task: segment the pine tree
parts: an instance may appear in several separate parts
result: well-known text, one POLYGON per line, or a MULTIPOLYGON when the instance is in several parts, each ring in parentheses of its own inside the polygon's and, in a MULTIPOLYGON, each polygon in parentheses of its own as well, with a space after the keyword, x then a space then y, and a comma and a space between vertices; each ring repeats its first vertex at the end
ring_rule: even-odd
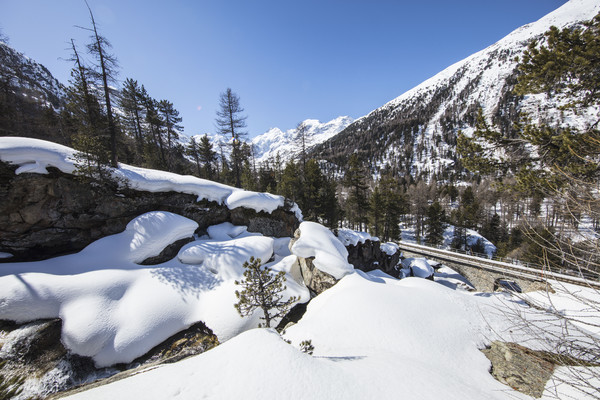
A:
POLYGON ((302 190, 300 178, 297 165, 291 159, 286 165, 283 171, 281 180, 278 184, 277 193, 293 201, 294 202, 298 203, 301 197, 301 190, 302 190))
POLYGON ((443 209, 438 201, 436 201, 428 207, 426 223, 426 235, 425 239, 428 244, 435 245, 439 245, 443 243, 445 229, 446 227, 445 223, 446 217, 445 210, 443 209))
POLYGON ((384 212, 385 204, 385 200, 382 195, 380 191, 379 186, 376 186, 373 191, 370 197, 369 204, 369 219, 371 231, 375 236, 379 237, 383 232, 384 219, 385 211, 384 212))
POLYGON ((170 172, 174 170, 174 159, 177 153, 175 143, 183 129, 183 125, 180 125, 183 118, 179 117, 179 112, 174 107, 173 103, 167 100, 160 100, 157 106, 160 118, 163 122, 163 128, 166 135, 166 156, 167 168, 170 172))
POLYGON ((277 318, 281 318, 288 313, 293 303, 300 299, 292 296, 285 301, 282 294, 286 289, 284 282, 286 281, 285 272, 281 271, 275 273, 267 266, 261 267, 261 260, 251 257, 243 266, 245 270, 243 275, 244 279, 240 281, 235 280, 235 284, 242 287, 241 291, 234 291, 238 301, 234 306, 238 312, 242 317, 252 315, 256 309, 261 309, 263 313, 262 319, 265 327, 269 328, 273 320, 277 318))
POLYGON ((305 165, 303 171, 301 198, 299 204, 304 216, 306 220, 318 221, 318 217, 321 200, 319 196, 319 192, 323 184, 323 176, 316 160, 310 159, 305 165))
POLYGON ((381 238, 384 241, 401 239, 400 222, 401 216, 407 214, 409 211, 409 206, 407 198, 402 192, 399 184, 392 176, 383 176, 378 185, 379 189, 384 200, 383 213, 383 224, 381 238))
POLYGON ((341 218, 341 211, 337 196, 337 183, 334 179, 323 176, 322 184, 319 190, 319 199, 317 211, 317 214, 322 224, 332 229, 336 229, 341 218))
POLYGON ((142 157, 145 138, 142 122, 145 116, 144 114, 143 93, 136 80, 129 78, 127 78, 124 83, 119 104, 124 114, 123 119, 123 123, 125 130, 135 139, 136 153, 136 159, 140 162, 142 157))
POLYGON ((203 165, 204 173, 204 177, 211 180, 215 180, 216 179, 214 166, 217 162, 217 158, 216 153, 213 149, 213 146, 209 139, 207 133, 201 137, 200 142, 198 145, 198 150, 199 160, 203 165))
POLYGON ((241 107, 239 98, 229 87, 225 92, 220 94, 219 103, 219 108, 216 121, 218 133, 231 138, 231 143, 232 149, 231 156, 236 187, 241 187, 241 177, 244 158, 242 152, 242 138, 248 134, 242 129, 246 127, 246 116, 242 116, 244 109, 241 107))
POLYGON ((357 154, 353 152, 348 161, 348 166, 344 178, 344 184, 349 190, 349 194, 346 203, 346 214, 350 223, 362 230, 367 220, 368 200, 368 187, 366 183, 366 173, 357 154))

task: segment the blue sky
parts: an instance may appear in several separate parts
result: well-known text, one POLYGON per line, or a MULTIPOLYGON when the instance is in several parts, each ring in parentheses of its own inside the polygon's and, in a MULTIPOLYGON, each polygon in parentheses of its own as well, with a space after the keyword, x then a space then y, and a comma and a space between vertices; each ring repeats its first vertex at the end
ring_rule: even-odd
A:
MULTIPOLYGON (((214 123, 219 94, 229 87, 239 95, 246 114, 249 134, 254 136, 276 126, 285 130, 310 117, 325 122, 341 115, 360 117, 398 96, 450 65, 492 44, 519 26, 536 20, 565 3, 565 0, 446 1, 442 0, 387 1, 381 0, 228 1, 138 0, 88 0, 102 34, 110 40, 120 64, 119 79, 132 78, 145 85, 151 96, 172 101, 182 116, 186 135, 214 132, 214 123)), ((89 16, 84 0, 0 0, 0 28, 14 48, 44 65, 64 84, 69 78, 69 40, 73 37, 81 48, 88 42, 86 33, 74 25, 89 26, 89 16)))

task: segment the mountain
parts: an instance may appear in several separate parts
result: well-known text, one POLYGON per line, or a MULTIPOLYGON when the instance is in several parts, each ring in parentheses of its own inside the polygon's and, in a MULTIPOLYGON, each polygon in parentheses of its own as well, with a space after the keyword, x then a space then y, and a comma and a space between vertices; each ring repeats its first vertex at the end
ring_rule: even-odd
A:
MULTIPOLYGON (((250 143, 254 148, 256 162, 260 163, 275 159, 278 153, 283 163, 293 158, 298 151, 298 146, 293 142, 298 129, 294 128, 283 131, 279 128, 275 127, 260 135, 252 139, 250 143)), ((348 126, 354 121, 351 117, 345 116, 340 116, 328 122, 324 123, 314 119, 308 119, 302 122, 307 128, 306 134, 308 139, 308 148, 312 147, 324 142, 333 137, 348 126)), ((215 134, 208 134, 211 142, 217 154, 229 157, 230 153, 230 148, 226 145, 230 141, 221 135, 215 134)), ((201 136, 201 134, 193 137, 198 141, 201 136)))
POLYGON ((1 84, 3 89, 7 87, 16 94, 47 107, 51 106, 55 109, 61 107, 65 96, 65 87, 51 74, 47 68, 14 49, 7 44, 0 41, 0 70, 1 84))
MULTIPOLYGON (((286 161, 292 158, 298 151, 298 146, 293 142, 297 132, 296 128, 286 130, 285 132, 278 128, 273 128, 263 134, 256 137, 252 140, 256 153, 257 161, 263 162, 269 159, 275 159, 278 152, 282 160, 286 161)), ((311 147, 324 142, 331 138, 347 127, 354 121, 351 117, 345 116, 340 116, 328 122, 324 123, 314 119, 308 119, 302 122, 308 128, 306 133, 308 140, 308 146, 311 147)))
POLYGON ((315 147, 313 154, 343 167, 349 154, 356 152, 366 161, 374 175, 386 168, 401 174, 410 174, 415 178, 432 179, 459 179, 463 172, 456 151, 456 141, 459 130, 468 134, 473 132, 477 110, 481 107, 485 116, 501 130, 508 130, 520 112, 527 111, 534 120, 544 114, 546 121, 555 124, 585 124, 598 119, 598 110, 585 110, 575 118, 560 111, 558 100, 542 95, 521 97, 511 93, 517 78, 517 67, 519 58, 531 40, 542 38, 544 33, 553 25, 559 28, 577 25, 594 17, 600 10, 600 3, 596 0, 571 0, 558 9, 535 22, 520 27, 496 43, 447 68, 433 77, 365 116, 357 120, 333 138, 315 147))

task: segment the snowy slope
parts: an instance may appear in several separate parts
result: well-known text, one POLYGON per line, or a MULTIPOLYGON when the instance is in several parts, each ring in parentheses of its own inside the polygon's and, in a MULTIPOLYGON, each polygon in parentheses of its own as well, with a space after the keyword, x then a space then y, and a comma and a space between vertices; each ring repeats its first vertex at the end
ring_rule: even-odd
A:
POLYGON ((477 109, 481 106, 486 117, 503 130, 521 111, 530 112, 535 121, 541 112, 548 123, 584 125, 597 120, 600 115, 598 109, 583 110, 577 117, 560 113, 558 99, 549 99, 545 95, 529 96, 523 99, 510 94, 515 82, 518 59, 532 39, 539 38, 553 25, 560 28, 574 25, 594 17, 600 10, 600 2, 596 0, 571 0, 560 8, 537 21, 519 28, 489 47, 447 68, 433 77, 365 116, 360 118, 331 140, 316 148, 316 152, 333 161, 340 161, 345 153, 359 149, 367 153, 374 170, 387 164, 417 176, 423 172, 428 178, 434 173, 439 175, 445 171, 454 171, 456 136, 459 129, 468 134, 473 131, 477 109))

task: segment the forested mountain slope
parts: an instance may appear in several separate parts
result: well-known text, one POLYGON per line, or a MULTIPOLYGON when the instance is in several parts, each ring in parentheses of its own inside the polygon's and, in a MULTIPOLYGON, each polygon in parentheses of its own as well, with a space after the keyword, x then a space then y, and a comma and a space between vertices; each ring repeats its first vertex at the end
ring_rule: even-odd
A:
POLYGON ((477 111, 481 107, 485 116, 502 130, 509 129, 521 111, 526 111, 534 118, 551 116, 556 124, 570 123, 584 124, 588 121, 597 120, 596 112, 583 112, 576 118, 570 118, 559 110, 556 100, 543 95, 522 97, 511 93, 517 78, 517 67, 520 57, 531 40, 542 38, 544 32, 554 25, 560 28, 577 25, 594 17, 600 10, 600 3, 594 0, 571 0, 560 8, 533 23, 520 27, 493 45, 449 67, 433 77, 356 121, 336 136, 320 145, 315 147, 313 155, 323 158, 343 167, 349 155, 356 152, 368 163, 373 174, 387 167, 398 174, 410 174, 416 179, 459 179, 464 172, 456 153, 456 141, 459 130, 469 134, 474 128, 477 111))

